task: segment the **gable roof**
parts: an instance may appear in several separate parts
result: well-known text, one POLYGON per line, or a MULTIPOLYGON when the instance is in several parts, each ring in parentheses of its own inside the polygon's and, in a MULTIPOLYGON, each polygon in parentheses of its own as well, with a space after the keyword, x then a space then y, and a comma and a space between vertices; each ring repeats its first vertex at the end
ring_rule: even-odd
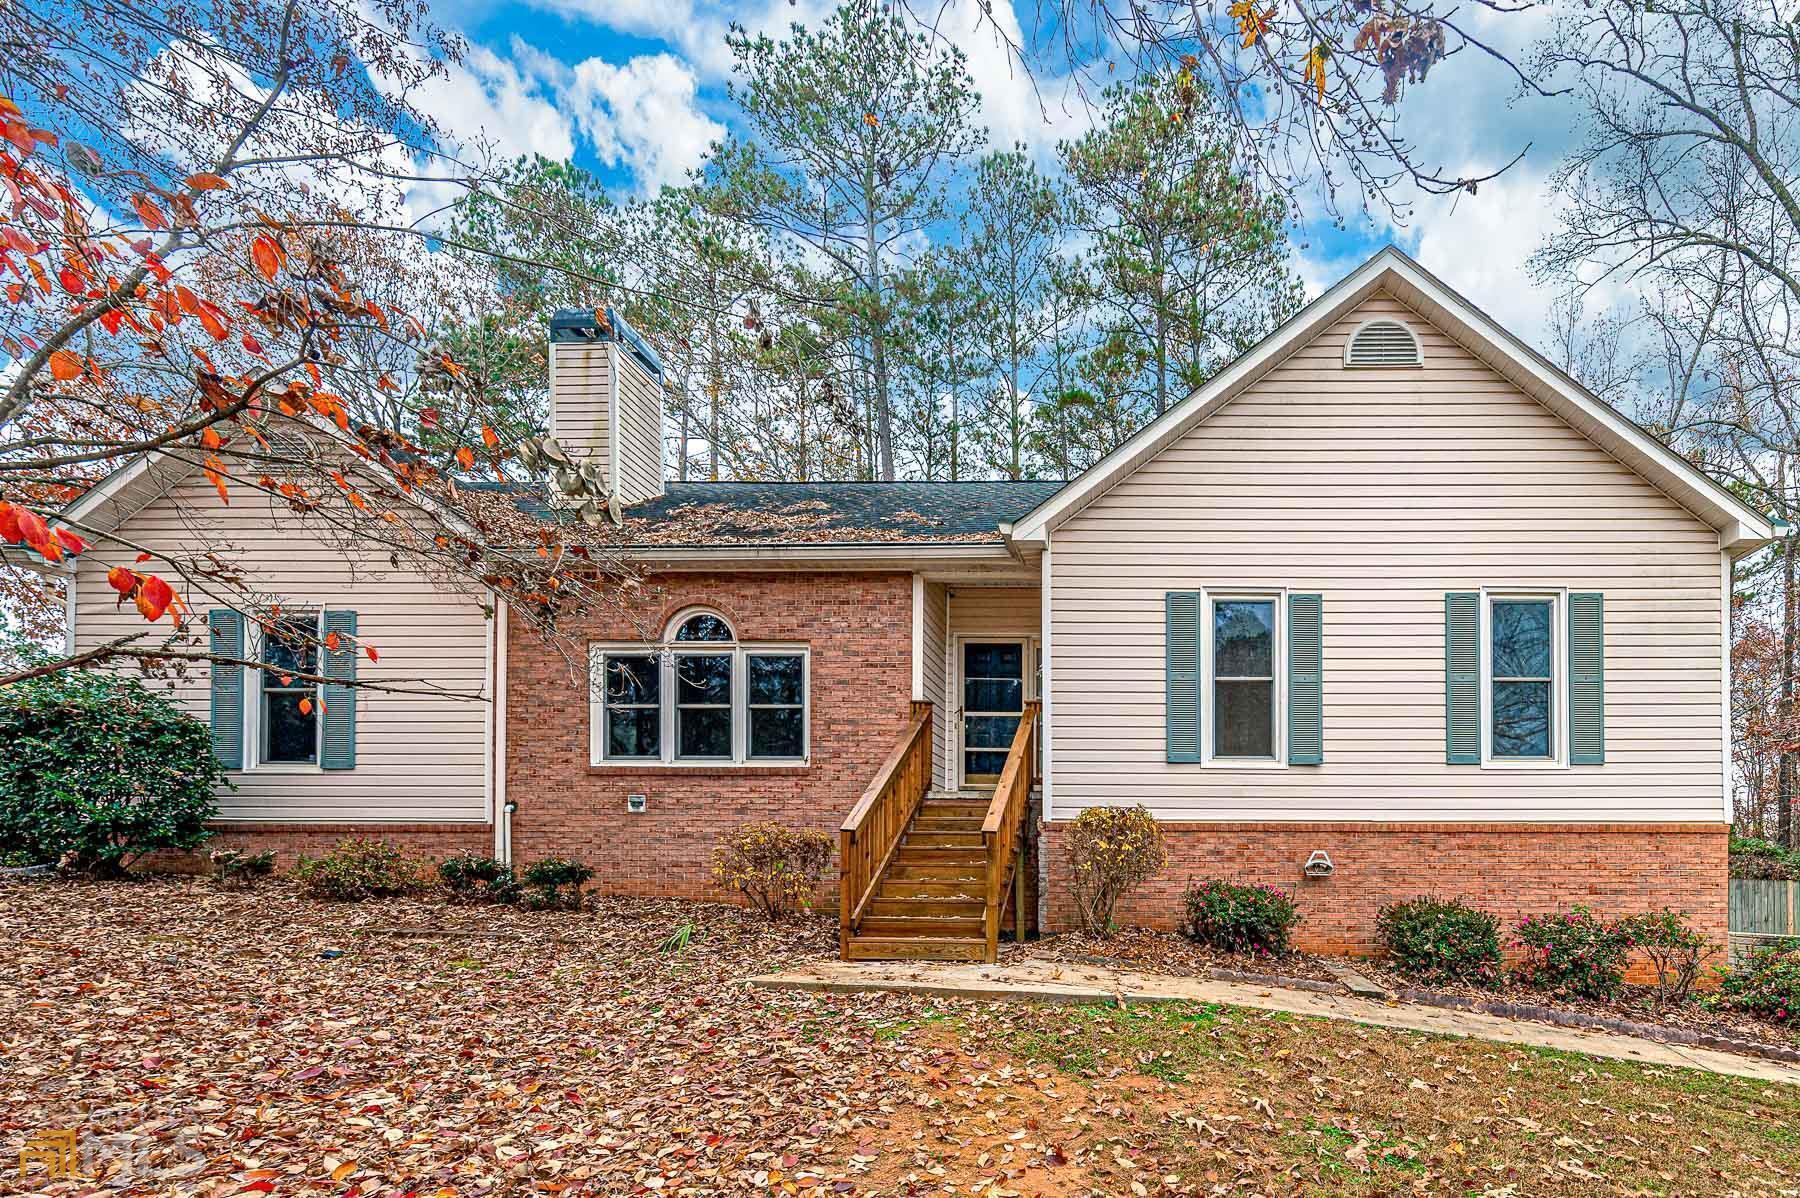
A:
POLYGON ((1397 248, 1388 245, 1300 311, 1268 337, 1015 523, 1010 536, 1022 543, 1047 544, 1050 532, 1265 376, 1290 354, 1378 291, 1386 291, 1469 350, 1478 359, 1704 522, 1719 530, 1721 548, 1737 557, 1777 537, 1777 525, 1710 479, 1681 456, 1575 381, 1397 248))
MULTIPOLYGON (((817 547, 904 543, 1001 545, 1002 527, 1039 505, 1064 485, 1061 481, 981 481, 961 482, 670 482, 664 495, 625 508, 622 527, 582 528, 585 541, 623 548, 693 548, 798 545, 817 547)), ((544 523, 573 523, 573 513, 550 505, 540 491, 490 484, 462 490, 487 492, 492 498, 480 505, 480 518, 494 523, 524 517, 517 530, 523 544, 535 544, 537 528, 544 523)))

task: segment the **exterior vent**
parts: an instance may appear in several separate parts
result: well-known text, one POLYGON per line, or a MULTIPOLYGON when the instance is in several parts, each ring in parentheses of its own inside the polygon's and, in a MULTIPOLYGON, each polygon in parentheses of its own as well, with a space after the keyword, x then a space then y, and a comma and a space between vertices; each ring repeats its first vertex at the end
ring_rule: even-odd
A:
POLYGON ((1422 367, 1422 350, 1417 338, 1404 323, 1388 319, 1366 321, 1354 331, 1346 345, 1345 365, 1349 367, 1422 367))

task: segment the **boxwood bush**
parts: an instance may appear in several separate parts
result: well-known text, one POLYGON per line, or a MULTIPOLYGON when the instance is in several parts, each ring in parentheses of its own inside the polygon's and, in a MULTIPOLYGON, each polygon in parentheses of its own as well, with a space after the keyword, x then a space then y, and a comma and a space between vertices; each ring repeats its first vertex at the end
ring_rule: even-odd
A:
POLYGON ((1398 970, 1425 981, 1491 985, 1501 978, 1503 961, 1497 917, 1456 900, 1441 900, 1423 896, 1382 907, 1377 918, 1377 935, 1398 970))
POLYGON ((229 784, 211 749, 210 729, 167 697, 126 676, 69 669, 0 688, 0 855, 108 874, 121 873, 144 854, 160 849, 193 849, 208 839, 206 823, 215 813, 215 791, 229 784))

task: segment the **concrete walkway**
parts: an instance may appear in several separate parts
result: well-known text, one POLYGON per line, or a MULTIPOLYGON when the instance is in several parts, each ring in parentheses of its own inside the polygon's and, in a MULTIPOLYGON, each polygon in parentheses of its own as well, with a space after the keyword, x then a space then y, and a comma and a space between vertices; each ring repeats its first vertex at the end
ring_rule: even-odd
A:
POLYGON ((1639 1063, 1700 1069, 1714 1073, 1800 1085, 1800 1067, 1759 1058, 1605 1032, 1564 1028, 1484 1014, 1267 986, 1141 973, 1094 966, 1036 962, 1007 965, 830 961, 749 980, 764 988, 837 992, 889 991, 959 998, 1077 1002, 1204 1002, 1358 1022, 1371 1025, 1553 1049, 1639 1063))

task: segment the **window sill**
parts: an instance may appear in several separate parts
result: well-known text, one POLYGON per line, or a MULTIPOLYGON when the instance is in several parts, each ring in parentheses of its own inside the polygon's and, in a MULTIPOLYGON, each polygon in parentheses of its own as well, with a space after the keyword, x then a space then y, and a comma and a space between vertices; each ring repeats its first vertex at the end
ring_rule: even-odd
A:
POLYGON ((1560 760, 1490 760, 1481 762, 1481 769, 1502 772, 1526 771, 1564 770, 1569 768, 1568 763, 1560 760))
POLYGON ((1225 770, 1282 770, 1288 768, 1288 763, 1282 760, 1257 758, 1215 758, 1203 760, 1201 768, 1225 770))
POLYGON ((322 766, 312 764, 296 763, 286 764, 272 763, 255 765, 231 772, 248 775, 262 774, 299 775, 319 774, 325 772, 322 766))
POLYGON ((586 771, 589 777, 680 778, 760 776, 800 776, 811 772, 812 764, 806 761, 759 763, 697 762, 689 764, 657 762, 634 763, 619 761, 610 761, 602 763, 590 763, 586 771))

